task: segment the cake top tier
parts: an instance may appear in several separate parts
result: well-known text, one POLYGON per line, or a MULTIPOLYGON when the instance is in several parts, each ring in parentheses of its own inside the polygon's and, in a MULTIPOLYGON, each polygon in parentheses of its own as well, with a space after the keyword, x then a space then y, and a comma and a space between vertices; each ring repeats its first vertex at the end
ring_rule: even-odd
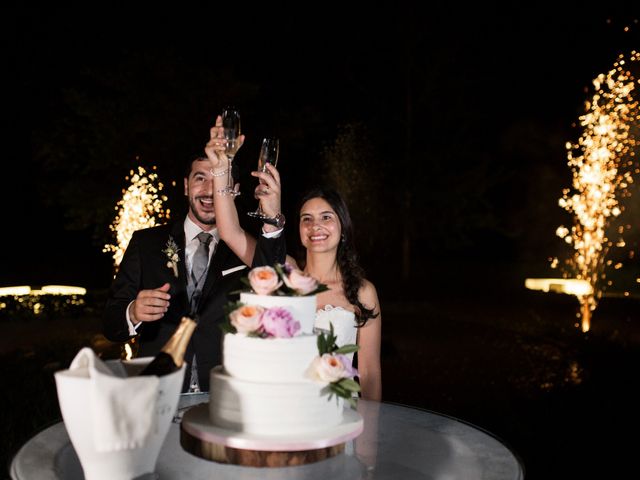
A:
MULTIPOLYGON (((261 295, 249 293, 241 293, 240 298, 240 303, 244 305, 257 306, 275 312, 271 315, 277 315, 278 307, 289 313, 295 322, 298 322, 300 328, 292 336, 300 334, 312 334, 313 332, 317 304, 316 295, 306 296, 291 296, 261 295)), ((282 335, 272 335, 276 337, 282 335)))
POLYGON ((273 267, 267 266, 257 267, 249 271, 249 275, 241 280, 251 291, 241 293, 240 301, 227 305, 227 313, 228 323, 222 327, 226 333, 238 333, 267 338, 288 338, 302 334, 312 334, 317 306, 316 294, 327 290, 327 286, 320 283, 309 275, 288 264, 283 265, 277 264, 273 267))

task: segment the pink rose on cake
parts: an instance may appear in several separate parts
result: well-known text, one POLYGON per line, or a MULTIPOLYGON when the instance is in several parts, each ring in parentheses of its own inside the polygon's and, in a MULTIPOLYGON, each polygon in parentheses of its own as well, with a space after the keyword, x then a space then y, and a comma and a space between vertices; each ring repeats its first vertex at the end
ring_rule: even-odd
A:
POLYGON ((283 273, 282 278, 286 286, 298 295, 306 295, 317 290, 319 285, 317 280, 308 274, 299 270, 288 264, 285 264, 282 268, 283 273))
POLYGON ((269 295, 276 291, 283 284, 274 268, 267 266, 253 268, 248 274, 248 278, 250 285, 254 292, 260 295, 269 295))
POLYGON ((269 266, 256 267, 250 270, 248 276, 240 280, 256 294, 261 295, 296 296, 307 296, 317 294, 329 289, 325 284, 320 283, 313 277, 289 264, 275 264, 273 267, 269 266))
POLYGON ((259 331, 261 326, 261 317, 265 309, 259 306, 246 305, 232 311, 229 315, 229 319, 232 326, 236 328, 237 332, 245 334, 253 333, 259 331))
POLYGON ((290 338, 296 335, 300 329, 300 323, 296 321, 288 310, 282 307, 276 307, 266 308, 254 305, 245 305, 238 302, 229 309, 227 316, 228 320, 228 324, 221 325, 222 329, 227 333, 236 333, 265 338, 290 338))
POLYGON ((260 317, 260 321, 263 331, 269 336, 279 338, 292 338, 300 329, 300 323, 294 319, 289 311, 281 307, 272 307, 264 311, 260 317))

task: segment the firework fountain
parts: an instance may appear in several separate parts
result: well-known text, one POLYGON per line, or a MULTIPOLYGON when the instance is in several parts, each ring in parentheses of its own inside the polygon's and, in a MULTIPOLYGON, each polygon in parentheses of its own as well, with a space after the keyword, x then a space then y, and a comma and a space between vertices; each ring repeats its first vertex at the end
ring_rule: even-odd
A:
MULTIPOLYGON (((139 166, 136 171, 132 170, 125 180, 130 181, 129 188, 123 190, 123 196, 115 207, 117 213, 110 227, 116 238, 116 244, 108 244, 104 246, 103 252, 111 252, 114 260, 114 269, 117 270, 133 233, 137 230, 154 226, 164 219, 169 219, 170 210, 164 208, 164 204, 167 200, 166 196, 159 194, 165 186, 159 181, 156 173, 148 173, 143 167, 139 166)), ((137 337, 134 337, 122 346, 121 357, 124 359, 130 359, 137 355, 137 337)), ((157 170, 154 165, 153 170, 157 170)))
MULTIPOLYGON (((580 303, 581 330, 586 333, 590 328, 591 315, 607 286, 612 284, 607 279, 605 270, 612 262, 606 257, 612 247, 625 247, 623 232, 630 229, 630 225, 621 225, 615 230, 617 237, 615 241, 607 236, 613 221, 618 219, 625 209, 622 201, 631 195, 629 188, 639 171, 637 159, 637 144, 634 132, 640 125, 640 117, 637 97, 640 90, 640 82, 634 78, 630 67, 640 60, 640 53, 633 51, 628 61, 621 55, 607 74, 600 74, 593 81, 595 92, 591 100, 586 103, 586 113, 579 118, 583 132, 577 143, 567 143, 568 164, 572 172, 572 187, 564 190, 558 204, 573 216, 573 224, 570 229, 561 225, 555 233, 573 247, 572 254, 561 266, 564 279, 580 282, 583 286, 581 293, 569 292, 576 295, 580 303)), ((555 268, 559 262, 553 258, 551 266, 555 268)), ((617 263, 614 268, 621 268, 621 263, 617 263)))
POLYGON ((157 173, 147 173, 143 167, 139 166, 136 171, 132 170, 126 178, 131 184, 123 193, 122 199, 118 202, 115 208, 117 213, 110 227, 116 238, 116 244, 106 244, 103 251, 112 253, 115 269, 117 270, 133 233, 137 230, 154 226, 164 219, 168 219, 170 215, 170 210, 164 208, 164 203, 168 198, 160 193, 165 186, 158 179, 157 173))

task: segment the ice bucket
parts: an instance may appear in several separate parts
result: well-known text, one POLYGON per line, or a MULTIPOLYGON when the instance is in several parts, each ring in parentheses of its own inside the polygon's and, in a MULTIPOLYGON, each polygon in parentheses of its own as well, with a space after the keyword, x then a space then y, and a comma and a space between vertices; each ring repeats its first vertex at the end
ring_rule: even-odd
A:
MULTIPOLYGON (((151 420, 149 433, 142 444, 135 447, 106 451, 96 446, 96 436, 101 434, 95 431, 94 415, 101 415, 92 402, 90 390, 91 381, 89 368, 78 368, 59 371, 55 373, 56 384, 60 408, 67 432, 80 461, 86 480, 128 480, 154 472, 158 456, 177 408, 185 370, 184 364, 182 368, 173 373, 160 377, 154 403, 149 401, 149 407, 154 409, 151 420)), ((126 378, 134 376, 154 357, 143 357, 128 362, 110 361, 104 363, 119 377, 126 378)))

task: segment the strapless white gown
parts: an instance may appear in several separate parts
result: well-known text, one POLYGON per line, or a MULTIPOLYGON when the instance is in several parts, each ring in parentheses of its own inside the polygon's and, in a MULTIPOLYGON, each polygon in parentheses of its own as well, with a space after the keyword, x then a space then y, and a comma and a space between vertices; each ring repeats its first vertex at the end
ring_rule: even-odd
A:
MULTIPOLYGON (((334 334, 337 336, 336 343, 339 347, 346 344, 357 344, 357 331, 355 317, 354 313, 341 307, 334 307, 328 304, 322 309, 317 310, 314 325, 314 330, 322 332, 330 332, 330 324, 333 324, 334 334)), ((353 353, 347 354, 352 361, 353 359, 353 353)))

